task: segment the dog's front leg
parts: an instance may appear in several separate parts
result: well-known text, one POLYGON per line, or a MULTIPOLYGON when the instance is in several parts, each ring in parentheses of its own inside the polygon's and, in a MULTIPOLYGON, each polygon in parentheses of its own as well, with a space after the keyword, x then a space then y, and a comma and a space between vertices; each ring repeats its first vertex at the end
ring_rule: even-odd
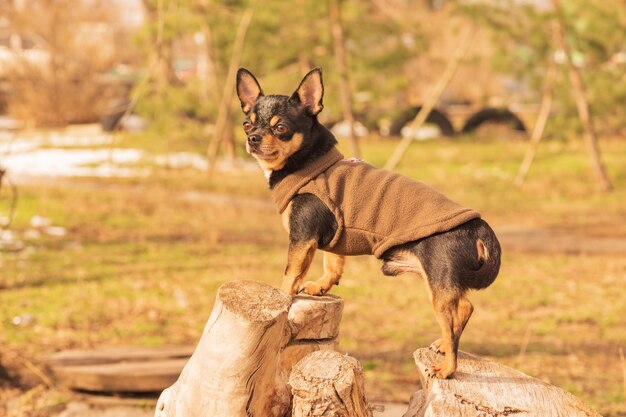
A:
POLYGON ((289 243, 288 259, 281 289, 285 292, 292 295, 296 294, 298 291, 303 278, 307 273, 313 259, 315 251, 318 245, 316 240, 309 240, 307 241, 297 241, 289 243))
POLYGON ((345 258, 344 256, 335 254, 328 252, 324 252, 324 275, 316 281, 311 281, 306 283, 303 288, 304 292, 310 295, 323 295, 328 292, 333 285, 338 285, 343 273, 345 258))

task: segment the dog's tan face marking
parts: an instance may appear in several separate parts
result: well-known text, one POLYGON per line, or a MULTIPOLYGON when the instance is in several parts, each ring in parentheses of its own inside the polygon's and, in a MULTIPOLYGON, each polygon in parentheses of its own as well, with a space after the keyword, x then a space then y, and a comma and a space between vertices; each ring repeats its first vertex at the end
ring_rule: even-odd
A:
POLYGON ((262 169, 268 171, 276 171, 282 169, 290 156, 294 154, 301 146, 304 138, 302 134, 296 132, 289 141, 283 141, 270 134, 263 135, 262 143, 259 148, 263 155, 253 153, 253 155, 262 169))
POLYGON ((255 158, 262 169, 269 183, 273 185, 272 173, 284 169, 289 158, 302 148, 304 142, 316 140, 314 138, 309 139, 309 134, 315 122, 315 117, 323 108, 323 94, 324 90, 321 71, 318 67, 310 71, 303 79, 294 93, 290 96, 272 94, 265 95, 255 77, 246 68, 240 68, 237 73, 237 94, 240 101, 242 110, 246 117, 242 124, 247 137, 246 151, 255 158))

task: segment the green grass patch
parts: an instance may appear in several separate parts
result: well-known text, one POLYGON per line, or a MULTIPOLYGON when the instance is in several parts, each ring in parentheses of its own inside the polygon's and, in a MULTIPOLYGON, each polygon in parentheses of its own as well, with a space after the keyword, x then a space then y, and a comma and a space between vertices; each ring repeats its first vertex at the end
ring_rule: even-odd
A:
MULTIPOLYGON (((27 249, 20 252, 0 252, 0 352, 19 352, 37 363, 50 353, 61 349, 129 345, 147 346, 195 344, 210 313, 217 288, 231 279, 251 279, 279 285, 286 258, 286 236, 260 172, 248 170, 217 172, 213 178, 192 170, 157 170, 152 177, 137 179, 82 180, 22 185, 14 232, 25 232, 33 215, 48 216, 54 224, 67 227, 66 237, 29 240, 27 249), (247 205, 248 198, 263 204, 247 205)), ((505 250, 501 275, 491 288, 471 295, 476 310, 461 341, 461 348, 516 368, 569 390, 609 416, 625 411, 618 348, 626 346, 626 261, 625 257, 515 253, 505 250)), ((456 200, 479 210, 495 225, 522 225, 554 228, 575 235, 625 236, 626 143, 615 140, 601 144, 616 190, 609 194, 597 192, 582 145, 575 143, 543 143, 523 189, 510 185, 527 145, 522 142, 475 142, 472 138, 413 143, 397 170, 436 187, 456 200)), ((379 262, 371 257, 349 258, 343 281, 333 292, 346 300, 341 332, 341 349, 360 359, 365 366, 368 395, 379 400, 406 401, 417 386, 411 353, 440 336, 423 283, 411 277, 383 277, 379 262)), ((373 139, 363 143, 364 159, 381 167, 398 142, 387 139, 373 139)), ((315 278, 323 271, 318 255, 308 277, 315 278)))

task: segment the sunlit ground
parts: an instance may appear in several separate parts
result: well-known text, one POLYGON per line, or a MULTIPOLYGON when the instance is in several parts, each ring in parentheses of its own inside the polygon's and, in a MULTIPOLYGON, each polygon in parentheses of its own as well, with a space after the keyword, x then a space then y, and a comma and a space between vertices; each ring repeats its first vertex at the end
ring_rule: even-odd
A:
MULTIPOLYGON (((14 375, 20 374, 21 391, 42 381, 24 363, 41 367, 47 354, 63 349, 128 345, 147 346, 195 344, 208 317, 218 286, 232 279, 251 279, 279 285, 286 257, 286 236, 260 173, 250 167, 216 172, 212 178, 193 168, 175 169, 148 162, 138 168, 149 169, 147 175, 127 178, 55 179, 18 178, 20 195, 12 233, 24 246, 0 252, 0 362, 14 375), (30 225, 34 215, 50 220, 50 226, 66 228, 64 233, 48 234, 44 227, 30 225)), ((614 254, 544 253, 515 252, 504 247, 502 272, 492 287, 471 296, 476 309, 461 342, 461 349, 513 367, 568 390, 607 416, 626 413, 620 348, 626 348, 626 257, 614 254)), ((550 141, 542 145, 523 189, 510 185, 527 145, 523 142, 494 140, 478 144, 472 137, 449 141, 420 142, 413 145, 397 170, 434 186, 457 201, 480 210, 496 230, 512 225, 564 232, 579 240, 591 236, 626 238, 626 142, 615 139, 602 144, 605 160, 617 190, 609 194, 597 193, 582 143, 550 141)), ((344 279, 334 291, 346 301, 341 333, 341 349, 358 358, 366 370, 368 396, 377 400, 406 401, 417 388, 412 352, 438 338, 438 329, 422 284, 411 277, 384 277, 375 258, 361 257, 348 260, 344 279)), ((363 143, 365 160, 381 167, 397 142, 389 139, 370 138, 363 143)), ((315 279, 322 269, 320 256, 309 274, 315 279)), ((8 382, 0 400, 17 394, 8 382)), ((133 147, 133 138, 116 141, 118 147, 133 147)), ((6 211, 8 194, 6 187, 1 193, 2 210, 6 211)), ((48 389, 34 394, 64 400, 48 389)))

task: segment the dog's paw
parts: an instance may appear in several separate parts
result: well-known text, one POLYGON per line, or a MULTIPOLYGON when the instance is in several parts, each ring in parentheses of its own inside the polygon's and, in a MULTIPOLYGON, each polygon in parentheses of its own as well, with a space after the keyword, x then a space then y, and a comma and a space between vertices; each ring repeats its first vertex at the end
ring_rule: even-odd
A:
POLYGON ((299 293, 305 293, 309 295, 318 296, 323 295, 328 291, 316 282, 311 281, 306 283, 305 283, 303 287, 299 290, 299 293))
POLYGON ((435 341, 429 346, 429 349, 439 354, 444 354, 445 356, 445 350, 443 346, 443 340, 441 339, 439 339, 435 341))
POLYGON ((433 365, 425 370, 425 373, 428 378, 433 378, 446 379, 450 377, 451 373, 445 371, 440 364, 435 364, 437 365, 433 365))

